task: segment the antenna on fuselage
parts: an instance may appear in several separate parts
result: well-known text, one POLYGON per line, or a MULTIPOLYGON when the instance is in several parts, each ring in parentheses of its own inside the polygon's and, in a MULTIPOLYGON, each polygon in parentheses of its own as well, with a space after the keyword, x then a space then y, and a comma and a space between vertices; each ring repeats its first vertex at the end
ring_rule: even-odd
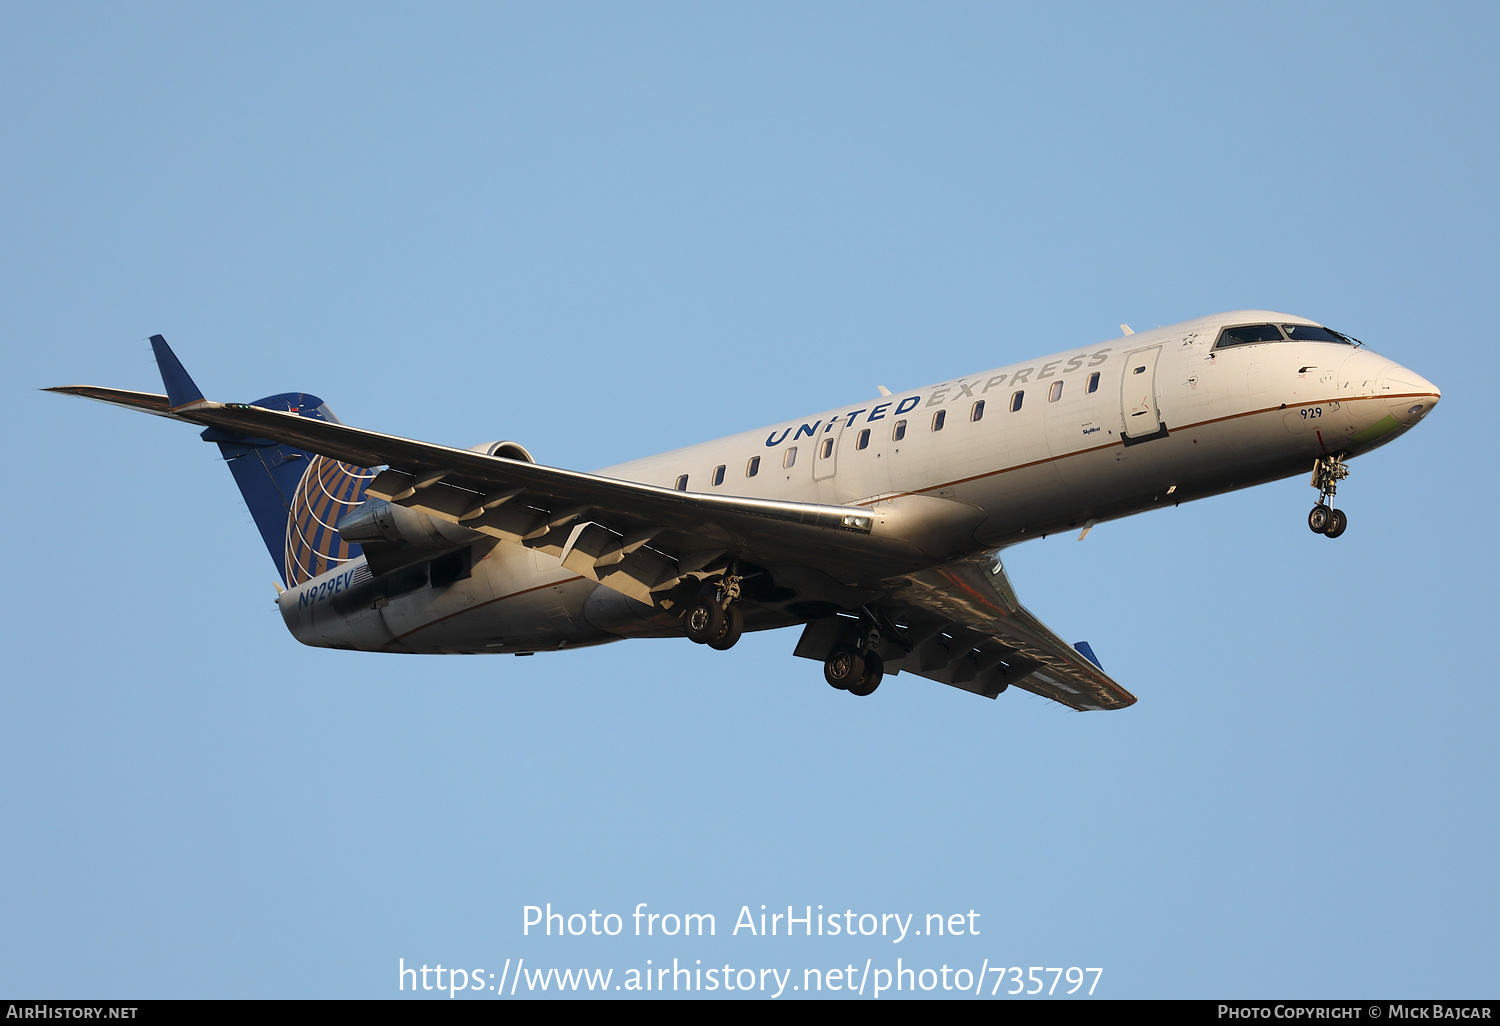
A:
POLYGON ((1133 330, 1126 324, 1121 323, 1119 326, 1124 336, 1129 336, 1134 334, 1133 330))

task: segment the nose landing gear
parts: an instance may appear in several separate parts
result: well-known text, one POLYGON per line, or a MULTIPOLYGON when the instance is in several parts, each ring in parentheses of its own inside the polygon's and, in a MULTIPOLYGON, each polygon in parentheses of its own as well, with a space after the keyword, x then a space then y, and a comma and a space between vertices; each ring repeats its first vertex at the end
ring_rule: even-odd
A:
POLYGON ((1331 507, 1336 493, 1337 482, 1346 478, 1349 473, 1347 466, 1338 455, 1319 456, 1315 461, 1311 485, 1319 490, 1319 501, 1308 514, 1308 526, 1314 532, 1334 539, 1343 534, 1349 523, 1345 512, 1331 507))

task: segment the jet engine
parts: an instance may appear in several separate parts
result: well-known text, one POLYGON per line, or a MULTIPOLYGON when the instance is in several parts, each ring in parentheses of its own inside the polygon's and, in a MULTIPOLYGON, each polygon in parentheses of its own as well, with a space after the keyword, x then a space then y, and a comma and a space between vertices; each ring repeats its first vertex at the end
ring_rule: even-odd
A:
POLYGON ((446 549, 476 541, 484 536, 479 532, 420 513, 384 500, 371 499, 339 520, 336 526, 343 541, 365 545, 385 543, 403 544, 417 549, 446 549))
POLYGON ((530 452, 517 442, 507 440, 483 443, 469 447, 469 451, 478 452, 488 455, 531 463, 537 462, 530 452))
MULTIPOLYGON (((470 543, 486 536, 479 532, 423 514, 384 500, 370 499, 337 522, 337 530, 344 541, 363 545, 398 544, 420 549, 445 549, 470 543)), ((536 462, 530 452, 517 442, 507 440, 483 443, 469 447, 469 451, 531 463, 536 462)))

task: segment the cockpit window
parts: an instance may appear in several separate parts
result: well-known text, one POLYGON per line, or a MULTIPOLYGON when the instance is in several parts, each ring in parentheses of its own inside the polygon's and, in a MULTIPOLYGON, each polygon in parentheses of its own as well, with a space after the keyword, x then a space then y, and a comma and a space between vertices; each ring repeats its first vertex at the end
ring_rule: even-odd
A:
POLYGON ((1257 324, 1226 328, 1221 333, 1215 347, 1217 349, 1264 342, 1279 342, 1284 340, 1280 330, 1275 324, 1257 324))
POLYGON ((1358 344, 1354 340, 1336 331, 1315 325, 1291 324, 1258 324, 1224 328, 1214 348, 1221 349, 1243 345, 1287 340, 1325 342, 1352 345, 1358 344))
POLYGON ((1350 338, 1340 333, 1327 328, 1313 325, 1290 324, 1281 326, 1292 341, 1311 341, 1326 342, 1353 345, 1354 341, 1350 338))

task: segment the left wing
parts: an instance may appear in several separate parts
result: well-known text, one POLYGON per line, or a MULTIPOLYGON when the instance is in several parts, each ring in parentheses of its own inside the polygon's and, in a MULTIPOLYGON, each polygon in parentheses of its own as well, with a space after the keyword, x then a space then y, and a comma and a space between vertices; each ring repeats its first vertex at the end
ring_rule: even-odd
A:
MULTIPOLYGON (((361 467, 388 466, 371 484, 368 494, 487 535, 557 555, 569 569, 645 603, 686 575, 723 566, 733 559, 761 565, 802 567, 826 576, 829 592, 818 597, 857 605, 879 594, 869 588, 895 571, 931 565, 935 558, 910 538, 911 517, 901 508, 875 512, 864 508, 690 492, 551 467, 394 436, 249 405, 198 400, 174 405, 165 396, 88 386, 50 388, 245 436, 283 442, 361 467)), ((974 508, 941 500, 927 500, 955 521, 969 521, 974 508)))

